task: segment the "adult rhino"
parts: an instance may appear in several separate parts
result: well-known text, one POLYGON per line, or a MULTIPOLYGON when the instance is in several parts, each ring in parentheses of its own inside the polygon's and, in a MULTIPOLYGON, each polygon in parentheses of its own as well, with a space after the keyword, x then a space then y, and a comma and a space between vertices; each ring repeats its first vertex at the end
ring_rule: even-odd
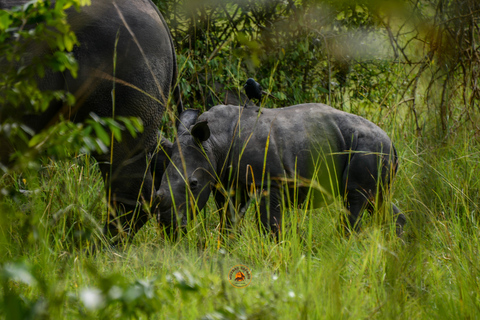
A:
MULTIPOLYGON (((74 78, 68 73, 54 73, 48 70, 45 77, 39 80, 39 87, 48 90, 67 90, 76 96, 76 104, 71 108, 64 106, 60 103, 52 103, 44 114, 24 117, 23 121, 36 132, 46 128, 61 117, 78 122, 85 120, 92 112, 101 117, 113 117, 113 106, 112 90, 115 83, 115 116, 132 116, 140 118, 144 127, 143 133, 135 138, 125 133, 121 142, 114 142, 112 153, 94 155, 99 164, 107 188, 107 197, 116 214, 111 214, 104 230, 113 236, 121 229, 131 235, 144 225, 149 216, 142 208, 142 203, 150 203, 151 195, 155 193, 151 171, 147 167, 147 157, 153 153, 156 147, 158 131, 170 91, 174 87, 177 77, 177 68, 175 50, 169 30, 162 16, 155 5, 149 0, 94 0, 90 6, 85 6, 78 12, 72 8, 67 11, 67 18, 80 44, 73 49, 74 55, 79 64, 78 77, 74 78), (114 71, 114 59, 117 64, 114 71)), ((14 6, 26 4, 29 0, 0 0, 0 9, 9 9, 14 6)), ((179 113, 183 109, 177 87, 174 91, 179 113)), ((42 54, 46 48, 30 46, 30 53, 42 54)))
MULTIPOLYGON (((195 110, 186 110, 181 114, 177 140, 174 144, 171 161, 165 172, 157 195, 160 201, 157 210, 157 217, 160 224, 175 229, 178 225, 183 226, 187 223, 187 210, 201 210, 205 205, 212 190, 221 213, 226 211, 228 227, 244 214, 253 196, 260 196, 260 219, 264 228, 278 234, 282 221, 282 204, 296 195, 299 205, 311 194, 313 204, 317 206, 332 199, 331 195, 341 196, 349 213, 349 227, 358 228, 358 219, 364 209, 372 210, 375 201, 381 202, 395 173, 397 165, 397 154, 391 141, 385 132, 373 123, 361 117, 337 110, 324 104, 312 103, 276 109, 264 109, 227 105, 216 106, 201 115, 195 110), (287 189, 289 198, 285 197, 287 189)), ((401 232, 406 219, 396 206, 391 204, 397 224, 397 232, 401 232)))

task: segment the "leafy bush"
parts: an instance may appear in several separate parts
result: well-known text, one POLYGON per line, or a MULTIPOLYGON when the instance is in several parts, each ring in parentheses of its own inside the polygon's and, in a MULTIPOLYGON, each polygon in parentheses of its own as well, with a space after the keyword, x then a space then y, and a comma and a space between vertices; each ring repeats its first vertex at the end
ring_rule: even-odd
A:
MULTIPOLYGON (((209 95, 221 96, 228 88, 238 95, 246 78, 253 76, 279 99, 266 98, 264 104, 271 107, 309 101, 329 102, 336 107, 362 115, 382 126, 394 139, 401 162, 393 187, 395 203, 408 217, 404 240, 394 237, 394 231, 365 217, 362 231, 346 239, 337 230, 340 204, 307 212, 301 208, 286 213, 284 238, 279 243, 258 233, 253 213, 248 212, 241 230, 226 236, 218 230, 219 218, 212 200, 177 242, 166 241, 154 222, 144 227, 128 248, 106 249, 94 256, 84 254, 85 242, 96 231, 105 203, 100 176, 87 155, 72 160, 55 162, 43 159, 42 170, 11 171, 0 178, 0 317, 16 319, 35 318, 180 318, 211 319, 374 318, 430 318, 445 319, 478 317, 480 247, 479 199, 478 92, 475 82, 478 62, 475 52, 478 35, 477 2, 468 0, 456 2, 434 1, 407 2, 375 1, 283 1, 223 0, 213 1, 167 0, 157 2, 173 33, 179 54, 180 86, 191 107, 206 108, 209 95), (243 290, 230 286, 226 276, 231 266, 245 264, 252 270, 252 284, 243 290)), ((83 152, 107 146, 106 138, 127 122, 94 118, 83 126, 66 122, 33 139, 30 151, 36 154, 46 149, 49 155, 74 157, 62 145, 79 143, 83 152)), ((0 106, 1 133, 29 143, 32 139, 18 116, 16 100, 0 106)), ((0 34, 2 47, 21 29, 21 22, 1 11, 0 25, 10 24, 0 34)), ((12 98, 21 83, 16 74, 1 74, 0 99, 12 98)), ((42 101, 24 102, 28 112, 41 109, 42 101)), ((25 62, 34 76, 39 77, 38 68, 25 62)), ((51 94, 56 98, 69 100, 67 93, 51 94)), ((28 4, 20 14, 43 4, 28 4)), ((0 67, 17 71, 12 64, 0 67)), ((48 21, 49 12, 41 18, 48 21)))
MULTIPOLYGON (((75 76, 78 69, 78 65, 70 52, 78 42, 67 22, 64 10, 73 5, 79 9, 80 0, 71 0, 69 1, 59 1, 51 8, 50 1, 29 2, 22 6, 15 7, 10 10, 0 10, 0 69, 0 106, 0 140, 4 146, 11 146, 2 150, 0 154, 0 162, 9 161, 14 147, 22 149, 21 154, 17 154, 17 159, 21 156, 29 143, 34 131, 23 124, 23 115, 28 114, 35 114, 46 110, 52 100, 59 99, 71 105, 74 103, 74 97, 70 93, 62 91, 40 90, 36 79, 45 77, 45 69, 49 68, 55 71, 63 71, 67 70, 75 76), (51 52, 51 54, 37 54, 31 51, 33 45, 51 52)), ((37 141, 36 145, 41 141, 37 141)))
POLYGON ((9 167, 17 166, 23 168, 36 164, 33 161, 42 153, 61 159, 69 155, 69 150, 80 150, 85 153, 94 151, 98 153, 107 152, 111 141, 109 132, 113 132, 113 137, 117 140, 121 139, 120 131, 127 130, 133 135, 142 130, 142 125, 137 118, 119 117, 115 119, 100 118, 94 114, 84 123, 73 123, 59 118, 43 131, 35 132, 25 124, 26 117, 35 117, 45 111, 53 100, 59 100, 71 107, 75 102, 74 96, 66 90, 46 90, 38 85, 38 80, 45 77, 47 72, 69 72, 75 78, 77 74, 78 65, 71 51, 79 44, 67 21, 65 11, 73 6, 78 11, 82 5, 89 4, 90 0, 59 0, 54 5, 49 1, 31 1, 22 6, 14 7, 10 10, 0 10, 0 19, 0 141, 4 147, 0 152, 0 170, 7 172, 9 167))
POLYGON ((249 77, 255 78, 278 99, 264 99, 269 108, 307 102, 323 102, 345 110, 357 110, 364 107, 383 106, 389 114, 400 105, 402 117, 410 118, 419 135, 429 134, 434 130, 439 137, 446 137, 465 123, 478 133, 478 87, 474 82, 477 77, 479 60, 472 46, 478 36, 478 20, 473 18, 478 8, 478 2, 468 0, 446 4, 442 1, 422 1, 417 4, 399 1, 342 1, 312 0, 306 1, 280 0, 258 1, 251 0, 175 1, 156 1, 170 25, 180 57, 180 66, 183 70, 180 83, 186 102, 197 109, 222 102, 228 89, 238 96, 241 92, 244 81, 249 77), (429 110, 418 108, 418 105, 427 105, 429 110))

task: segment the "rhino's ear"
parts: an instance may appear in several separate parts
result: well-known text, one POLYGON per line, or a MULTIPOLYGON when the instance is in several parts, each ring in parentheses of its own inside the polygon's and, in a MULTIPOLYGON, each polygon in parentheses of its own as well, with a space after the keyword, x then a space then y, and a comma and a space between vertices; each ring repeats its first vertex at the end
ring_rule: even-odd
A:
POLYGON ((179 116, 179 118, 176 124, 177 126, 177 131, 178 135, 180 135, 187 131, 189 127, 193 125, 196 121, 199 115, 200 111, 201 110, 193 109, 185 109, 179 116))
POLYGON ((210 136, 210 129, 209 129, 207 121, 200 121, 202 122, 198 122, 194 125, 192 127, 190 131, 192 136, 198 140, 202 142, 207 140, 210 136))

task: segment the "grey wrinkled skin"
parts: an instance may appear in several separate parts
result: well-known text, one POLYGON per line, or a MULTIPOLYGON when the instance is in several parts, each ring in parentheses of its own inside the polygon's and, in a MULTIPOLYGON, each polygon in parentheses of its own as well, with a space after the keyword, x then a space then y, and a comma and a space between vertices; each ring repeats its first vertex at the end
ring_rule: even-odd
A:
MULTIPOLYGON (((136 138, 127 133, 123 134, 122 141, 113 143, 113 162, 110 163, 110 153, 95 156, 98 162, 107 187, 107 197, 116 214, 110 214, 105 230, 110 236, 116 235, 121 229, 131 236, 148 221, 148 214, 141 209, 141 203, 151 203, 151 195, 155 193, 151 170, 147 168, 148 158, 152 156, 157 145, 158 132, 169 94, 176 82, 177 74, 176 55, 169 29, 157 8, 150 0, 103 0, 92 2, 91 6, 82 7, 80 13, 72 8, 67 11, 68 20, 80 43, 73 51, 79 65, 78 77, 74 78, 68 73, 59 73, 47 72, 46 76, 38 81, 40 88, 51 90, 67 90, 76 96, 76 105, 71 108, 55 102, 42 115, 26 115, 22 121, 37 132, 53 124, 61 116, 76 122, 80 122, 88 118, 91 111, 101 117, 121 116, 128 117, 132 116, 141 118, 145 131, 136 138), (115 83, 115 113, 112 107, 113 103, 112 92, 115 83), (117 57, 114 71, 114 60, 115 50, 117 57), (108 186, 112 190, 109 196, 108 186)), ((15 1, 0 0, 0 8, 5 9, 28 2, 24 0, 15 1)), ((45 48, 37 46, 30 46, 29 54, 42 54, 45 48)), ((177 87, 174 91, 179 114, 183 108, 177 87)), ((156 174, 161 177, 163 170, 156 174)))
MULTIPOLYGON (((374 201, 382 202, 383 195, 395 174, 397 163, 397 155, 391 141, 385 132, 373 123, 361 117, 340 111, 323 104, 311 103, 276 109, 244 108, 240 106, 224 105, 216 106, 199 116, 197 110, 185 110, 181 116, 178 137, 173 146, 171 161, 167 168, 157 195, 159 203, 156 213, 160 223, 172 230, 186 223, 186 208, 197 206, 198 212, 204 207, 212 190, 220 213, 226 212, 226 226, 230 227, 244 214, 253 197, 260 199, 260 220, 264 228, 278 235, 282 222, 282 206, 289 196, 292 202, 296 193, 298 205, 308 198, 308 190, 313 190, 311 197, 314 207, 332 201, 335 196, 341 196, 349 212, 347 227, 358 229, 358 218, 365 209, 372 210, 374 201)), ((401 232, 406 219, 392 203, 393 212, 397 220, 397 232, 401 232)))

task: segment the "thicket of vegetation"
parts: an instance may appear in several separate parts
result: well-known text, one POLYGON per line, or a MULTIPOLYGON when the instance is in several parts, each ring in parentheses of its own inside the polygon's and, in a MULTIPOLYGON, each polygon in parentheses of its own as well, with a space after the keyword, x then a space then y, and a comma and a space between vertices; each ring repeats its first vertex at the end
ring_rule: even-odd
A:
POLYGON ((393 108, 398 105, 408 109, 403 114, 413 119, 418 135, 436 125, 445 137, 467 122, 477 131, 476 118, 478 111, 479 88, 476 80, 479 66, 478 45, 478 13, 480 6, 476 1, 312 1, 275 0, 261 1, 157 1, 157 5, 164 13, 173 33, 178 51, 182 55, 185 72, 181 80, 184 94, 193 106, 204 107, 210 95, 222 95, 216 89, 219 83, 233 90, 240 90, 245 76, 256 76, 263 86, 278 96, 280 101, 272 101, 272 105, 286 106, 302 101, 322 101, 349 110, 351 100, 369 108, 393 108), (419 104, 428 108, 418 108, 419 104))
MULTIPOLYGON (((346 239, 339 230, 340 202, 317 210, 296 209, 286 214, 288 230, 279 244, 259 233, 252 213, 248 214, 240 232, 226 238, 217 231, 218 217, 212 203, 177 242, 166 241, 152 220, 129 245, 88 256, 84 251, 98 236, 106 205, 101 177, 93 160, 82 152, 100 149, 102 144, 95 135, 95 120, 85 126, 63 122, 33 141, 12 108, 29 103, 37 111, 51 98, 72 99, 68 94, 57 92, 42 93, 36 89, 32 75, 41 75, 42 68, 77 68, 68 52, 75 41, 60 12, 52 13, 42 4, 14 13, 0 11, 0 140, 14 137, 28 147, 16 155, 21 161, 26 152, 35 155, 14 169, 1 168, 0 189, 0 316, 6 318, 195 318, 212 319, 327 318, 478 318, 480 313, 479 196, 480 187, 479 104, 479 20, 480 4, 474 0, 457 1, 435 0, 401 1, 239 0, 154 0, 170 26, 177 50, 182 96, 187 107, 205 109, 224 100, 227 92, 241 98, 241 89, 247 77, 255 77, 276 99, 265 97, 261 104, 272 108, 307 102, 322 102, 365 117, 379 125, 392 137, 401 159, 391 198, 409 218, 403 239, 396 238, 394 228, 366 215, 361 232, 346 239), (51 60, 34 61, 25 68, 14 68, 13 60, 23 64, 19 38, 48 39, 54 53, 51 60), (228 269, 240 263, 252 269, 253 279, 249 287, 237 290, 227 282, 228 269), (22 32, 27 16, 40 22, 35 32, 22 32), (58 33, 43 32, 45 20, 58 29, 58 33)), ((163 130, 173 138, 172 113, 168 112, 163 130)))

